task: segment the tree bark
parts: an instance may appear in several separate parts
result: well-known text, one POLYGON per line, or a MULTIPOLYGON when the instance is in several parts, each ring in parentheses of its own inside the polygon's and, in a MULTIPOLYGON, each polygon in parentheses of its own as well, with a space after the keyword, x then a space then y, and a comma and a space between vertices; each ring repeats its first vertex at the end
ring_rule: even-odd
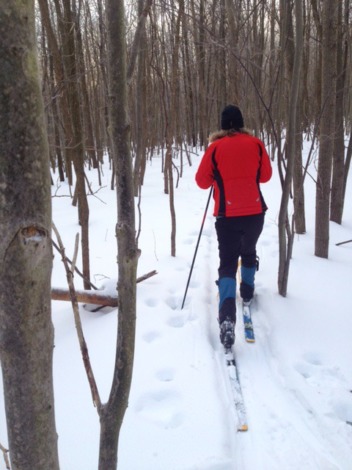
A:
MULTIPOLYGON (((140 193, 144 175, 142 171, 145 166, 146 152, 146 134, 145 130, 147 122, 146 115, 146 98, 147 94, 146 83, 146 42, 145 25, 143 22, 139 37, 142 44, 139 48, 137 61, 138 65, 137 69, 136 100, 137 104, 136 121, 136 152, 134 166, 134 195, 138 196, 140 193)), ((144 0, 138 0, 138 15, 141 16, 143 12, 144 0)))
POLYGON ((118 219, 116 230, 118 250, 118 282, 119 304, 118 325, 115 366, 112 385, 108 402, 102 406, 99 412, 101 426, 99 460, 99 470, 110 470, 117 468, 119 435, 127 406, 132 377, 134 354, 136 315, 136 275, 138 260, 138 251, 135 238, 135 218, 132 165, 129 146, 129 139, 130 127, 128 119, 127 102, 127 75, 125 16, 124 0, 106 0, 106 11, 108 38, 109 103, 110 125, 113 158, 115 167, 117 194, 118 219))
MULTIPOLYGON (((348 47, 346 42, 344 47, 343 36, 344 38, 342 19, 342 2, 338 2, 338 13, 337 48, 337 76, 336 87, 335 130, 333 154, 333 167, 331 193, 331 207, 330 220, 340 224, 342 223, 343 210, 344 204, 344 191, 343 187, 344 175, 345 146, 344 137, 344 115, 343 111, 344 107, 344 93, 347 62, 348 47)), ((349 26, 345 25, 346 29, 349 26)))
POLYGON ((179 67, 178 62, 180 43, 180 35, 181 21, 184 11, 184 0, 179 0, 179 7, 177 15, 174 50, 173 48, 172 55, 170 86, 170 99, 169 116, 166 116, 166 145, 165 172, 169 197, 169 202, 171 221, 171 256, 176 256, 176 214, 174 202, 173 161, 172 163, 173 151, 173 136, 175 135, 176 125, 176 93, 179 67))
POLYGON ((315 255, 324 258, 328 258, 329 248, 329 233, 330 199, 331 180, 332 160, 335 126, 336 86, 336 57, 337 17, 337 9, 338 3, 332 0, 323 0, 322 27, 322 98, 321 103, 322 107, 320 131, 320 140, 318 170, 316 192, 315 233, 315 255))
POLYGON ((295 149, 296 115, 296 107, 299 94, 300 74, 302 58, 303 27, 302 12, 302 0, 295 0, 296 22, 296 40, 294 56, 294 61, 291 85, 289 112, 289 119, 287 135, 287 147, 286 151, 287 159, 287 164, 279 215, 279 270, 278 285, 280 295, 285 297, 287 293, 288 277, 293 244, 293 230, 289 228, 288 213, 288 204, 294 169, 295 149))
MULTIPOLYGON (((302 93, 302 73, 300 73, 298 87, 299 85, 298 96, 295 106, 295 121, 294 135, 287 140, 294 138, 295 140, 293 148, 288 144, 290 152, 294 151, 293 185, 294 219, 292 232, 302 234, 306 232, 305 219, 304 194, 303 162, 302 159, 302 109, 301 103, 302 93)), ((291 9, 287 8, 286 14, 287 18, 287 30, 288 34, 287 47, 287 53, 286 57, 287 61, 288 76, 291 83, 293 74, 295 53, 293 23, 293 14, 291 9)), ((298 46, 304 50, 303 43, 303 32, 298 46)), ((290 123, 290 114, 287 120, 290 123)), ((303 62, 303 51, 301 61, 303 62)))
POLYGON ((0 0, 0 157, 0 224, 2 231, 0 242, 0 348, 11 464, 13 470, 33 469, 44 470, 59 470, 56 427, 55 423, 52 367, 53 345, 53 330, 50 305, 50 283, 52 266, 51 233, 51 208, 49 156, 42 98, 38 72, 33 0, 14 2, 0 0))
POLYGON ((74 33, 74 23, 71 9, 70 0, 63 0, 64 14, 59 14, 59 24, 63 38, 63 46, 62 55, 51 23, 48 4, 47 0, 39 0, 42 21, 47 32, 49 48, 52 55, 55 74, 57 83, 62 89, 62 96, 60 100, 60 104, 63 117, 65 140, 66 165, 67 167, 73 162, 76 175, 76 193, 78 200, 78 216, 81 229, 82 267, 84 278, 84 288, 89 289, 90 270, 89 251, 89 209, 85 187, 83 133, 81 117, 79 92, 78 88, 74 33))
POLYGON ((67 90, 67 100, 69 104, 71 120, 70 121, 72 132, 72 139, 69 145, 69 151, 74 166, 76 177, 76 186, 75 190, 78 198, 78 216, 81 229, 82 269, 84 277, 84 289, 90 289, 90 264, 89 241, 89 209, 85 185, 83 134, 82 124, 81 107, 78 85, 78 80, 76 58, 76 51, 74 33, 74 24, 70 2, 70 0, 63 0, 64 12, 62 29, 64 33, 63 53, 63 60, 67 82, 65 86, 67 90))

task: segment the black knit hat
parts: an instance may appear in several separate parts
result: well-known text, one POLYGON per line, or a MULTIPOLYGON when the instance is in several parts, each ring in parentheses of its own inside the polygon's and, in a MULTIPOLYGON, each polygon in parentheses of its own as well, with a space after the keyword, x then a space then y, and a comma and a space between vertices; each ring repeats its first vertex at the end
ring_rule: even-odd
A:
POLYGON ((227 105, 223 110, 221 116, 221 129, 224 130, 236 129, 240 129, 244 127, 244 123, 242 114, 239 108, 233 105, 227 105))

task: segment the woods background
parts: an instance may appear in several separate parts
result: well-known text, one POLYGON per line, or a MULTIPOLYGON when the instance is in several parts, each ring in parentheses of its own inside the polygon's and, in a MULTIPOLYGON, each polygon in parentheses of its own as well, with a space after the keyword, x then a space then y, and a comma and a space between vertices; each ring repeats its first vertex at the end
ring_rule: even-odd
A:
POLYGON ((101 162, 108 160, 114 168, 111 188, 116 189, 118 205, 117 217, 119 318, 116 360, 112 392, 107 405, 96 399, 101 427, 99 470, 116 468, 118 435, 127 403, 132 372, 135 325, 135 284, 140 224, 135 228, 134 206, 141 201, 146 161, 161 154, 163 187, 170 200, 171 233, 170 255, 176 256, 176 214, 174 204, 175 192, 185 164, 192 164, 192 155, 205 149, 209 133, 218 129, 221 109, 229 102, 238 105, 243 113, 246 127, 263 140, 280 175, 282 196, 278 220, 279 260, 278 291, 286 296, 290 261, 295 233, 305 234, 304 180, 309 176, 316 184, 315 256, 329 258, 329 221, 341 224, 352 151, 351 126, 352 117, 351 14, 350 0, 135 0, 23 0, 19 2, 0 1, 0 154, 0 219, 5 235, 0 243, 0 347, 12 468, 59 468, 53 407, 52 366, 53 343, 50 304, 50 276, 52 261, 49 158, 51 169, 51 183, 67 180, 71 188, 72 204, 78 208, 84 289, 94 288, 90 280, 89 209, 87 195, 91 190, 85 171, 93 168, 100 174, 101 162), (309 154, 302 159, 302 144, 304 139, 311 143, 309 154))
MULTIPOLYGON (((126 22, 128 98, 131 149, 134 159, 134 190, 137 197, 143 182, 146 159, 151 158, 154 152, 162 152, 165 157, 165 192, 170 193, 174 185, 172 173, 181 178, 183 159, 191 160, 190 148, 206 147, 208 134, 219 127, 219 115, 223 106, 230 102, 239 105, 245 117, 245 125, 264 140, 272 156, 278 163, 283 182, 285 178, 288 152, 294 153, 293 177, 296 233, 305 233, 304 198, 304 179, 311 163, 319 167, 319 156, 316 152, 318 140, 323 143, 317 186, 317 209, 322 216, 316 217, 326 226, 328 218, 341 224, 346 181, 352 150, 352 140, 345 146, 345 136, 351 131, 351 1, 287 0, 211 0, 150 1, 126 2, 126 22), (295 103, 291 102, 294 64, 298 54, 302 55, 298 78, 298 95, 295 103), (313 142, 308 161, 303 163, 301 153, 303 137, 313 142), (173 157, 181 157, 181 169, 178 173, 172 165, 173 157), (294 131, 294 146, 288 149, 289 129, 294 131), (290 112, 294 106, 295 125, 290 127, 290 112)), ((77 181, 74 197, 82 199, 81 222, 86 225, 88 209, 84 202, 88 186, 84 184, 84 164, 98 169, 105 153, 110 151, 108 112, 107 49, 104 1, 98 0, 38 0, 37 29, 50 148, 51 165, 63 181, 66 177, 72 184, 72 170, 76 171, 77 181)), ((328 257, 327 235, 321 226, 315 254, 328 257)), ((82 232, 83 253, 88 256, 88 237, 82 232)), ((89 280, 89 269, 86 265, 85 274, 89 280)))

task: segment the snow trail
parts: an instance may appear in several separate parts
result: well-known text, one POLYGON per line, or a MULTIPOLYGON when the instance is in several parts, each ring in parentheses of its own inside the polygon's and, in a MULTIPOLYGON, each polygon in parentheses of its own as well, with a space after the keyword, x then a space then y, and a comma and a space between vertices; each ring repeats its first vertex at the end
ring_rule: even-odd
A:
MULTIPOLYGON (((142 198, 142 230, 139 244, 142 251, 138 266, 138 276, 156 269, 158 274, 137 285, 137 316, 136 349, 132 387, 121 435, 118 470, 352 470, 352 424, 352 381, 351 357, 352 303, 350 288, 352 273, 352 243, 337 247, 335 243, 351 238, 352 224, 348 217, 341 226, 331 224, 330 260, 313 257, 314 235, 314 183, 308 180, 306 187, 307 233, 303 236, 296 236, 287 298, 283 299, 277 293, 278 242, 276 219, 282 189, 275 168, 273 179, 263 190, 269 209, 258 247, 260 269, 256 277, 256 300, 253 307, 253 322, 257 342, 248 345, 244 339, 242 318, 238 318, 236 330, 236 352, 249 425, 248 433, 239 433, 220 341, 217 317, 217 287, 218 249, 211 204, 208 212, 184 310, 181 305, 208 194, 195 186, 194 177, 198 161, 191 167, 186 167, 175 199, 177 218, 177 257, 170 257, 170 212, 168 196, 164 194, 161 176, 161 159, 156 156, 148 164, 142 198)), ((93 405, 78 346, 70 303, 54 301, 52 305, 55 328, 54 372, 56 414, 61 470, 96 470, 98 461, 99 421, 93 405)), ((99 198, 90 198, 92 258, 92 281, 108 292, 116 290, 116 194, 110 190, 111 170, 106 164, 99 198)), ((91 360, 103 402, 108 399, 115 357, 117 309, 89 313, 81 304, 80 309, 91 360)), ((54 192, 64 197, 53 198, 53 219, 63 237, 68 257, 73 253, 75 235, 78 230, 76 208, 72 207, 68 185, 64 183, 54 192)), ((66 276, 60 258, 57 254, 54 259, 53 286, 66 286, 66 276)), ((3 397, 0 393, 0 442, 7 446, 3 397)), ((86 170, 94 188, 98 188, 96 172, 86 170)), ((346 214, 352 214, 352 198, 346 198, 346 214)), ((0 458, 0 470, 5 467, 0 458)))
MULTIPOLYGON (((270 293, 270 284, 266 286, 266 280, 262 273, 272 270, 271 261, 277 251, 277 239, 270 233, 264 234, 258 243, 258 251, 261 255, 261 267, 256 277, 256 293, 252 308, 256 342, 252 344, 245 343, 241 311, 237 305, 237 316, 235 348, 248 418, 249 428, 247 433, 236 433, 236 419, 219 339, 219 329, 217 321, 217 290, 216 285, 218 260, 217 243, 213 217, 208 214, 201 250, 208 250, 207 254, 200 258, 196 272, 197 279, 201 278, 201 289, 192 292, 192 304, 197 302, 196 298, 206 296, 207 313, 203 320, 205 331, 216 358, 216 364, 214 381, 220 384, 218 400, 224 402, 223 419, 227 441, 225 447, 229 449, 229 469, 267 470, 280 469, 291 469, 348 470, 352 469, 351 433, 346 433, 346 426, 343 420, 336 424, 337 435, 332 435, 330 421, 336 419, 336 415, 343 415, 343 419, 347 419, 351 412, 351 401, 345 384, 345 402, 337 399, 332 411, 324 402, 332 388, 338 388, 341 381, 333 370, 326 369, 314 353, 298 358, 294 368, 281 353, 281 343, 286 340, 274 326, 281 312, 270 312, 270 298, 277 295, 270 293), (313 378, 320 375, 319 383, 315 384, 313 378), (326 411, 323 417, 320 410, 325 407, 326 411), (328 379, 324 381, 324 375, 329 375, 328 379), (337 382, 333 386, 331 379, 337 382)), ((275 299, 275 305, 282 305, 283 313, 288 299, 275 299)))

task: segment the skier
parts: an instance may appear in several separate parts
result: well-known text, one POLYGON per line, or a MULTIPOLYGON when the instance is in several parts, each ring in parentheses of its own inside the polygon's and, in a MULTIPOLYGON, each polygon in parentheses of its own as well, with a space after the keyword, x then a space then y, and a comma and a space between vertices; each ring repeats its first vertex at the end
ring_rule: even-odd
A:
POLYGON ((267 208, 260 190, 260 183, 268 182, 273 174, 269 157, 262 141, 255 137, 245 128, 242 114, 239 108, 233 105, 227 105, 221 113, 221 130, 214 133, 209 137, 210 144, 204 154, 196 174, 196 182, 200 188, 207 189, 213 185, 214 191, 214 215, 216 219, 215 226, 217 235, 220 260, 217 283, 219 291, 219 311, 220 339, 226 350, 231 348, 235 340, 236 306, 236 276, 239 256, 241 258, 241 277, 240 294, 244 303, 249 304, 253 298, 255 273, 257 268, 256 245, 263 228, 265 212, 267 208))

